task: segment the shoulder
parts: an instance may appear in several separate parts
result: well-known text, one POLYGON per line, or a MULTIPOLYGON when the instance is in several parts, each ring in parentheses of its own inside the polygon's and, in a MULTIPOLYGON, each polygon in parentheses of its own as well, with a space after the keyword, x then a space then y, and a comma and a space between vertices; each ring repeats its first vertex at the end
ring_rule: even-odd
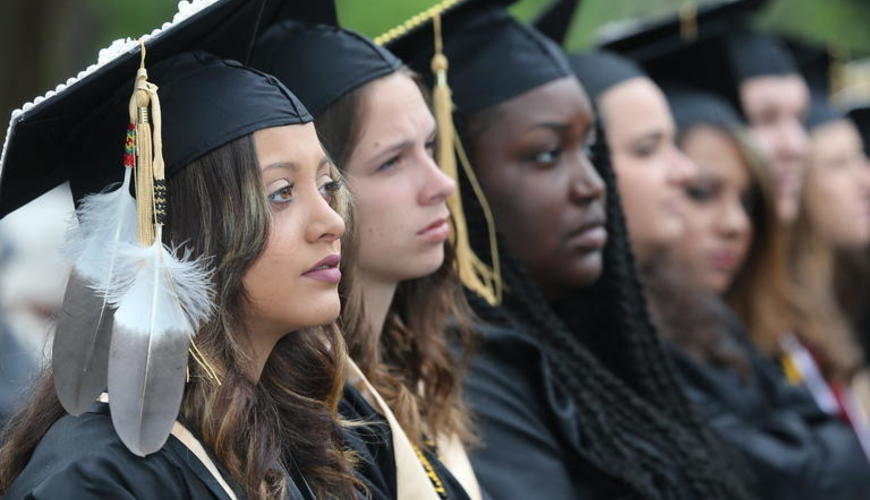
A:
POLYGON ((27 465, 7 493, 6 498, 49 498, 56 499, 126 498, 149 499, 190 498, 198 488, 190 489, 190 476, 169 444, 157 452, 146 457, 138 457, 127 450, 114 431, 108 413, 87 413, 78 417, 66 416, 57 421, 39 443, 27 465))

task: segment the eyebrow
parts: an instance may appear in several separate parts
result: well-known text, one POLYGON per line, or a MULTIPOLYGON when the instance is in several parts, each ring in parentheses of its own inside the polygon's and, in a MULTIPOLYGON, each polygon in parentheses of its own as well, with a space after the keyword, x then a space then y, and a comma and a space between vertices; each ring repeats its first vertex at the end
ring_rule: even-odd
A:
POLYGON ((299 165, 293 162, 281 161, 282 162, 277 162, 270 164, 262 169, 263 172, 266 172, 270 170, 277 169, 286 169, 296 171, 299 169, 299 165))
MULTIPOLYGON (((261 170, 264 172, 275 169, 287 169, 295 172, 299 170, 299 164, 294 162, 280 161, 282 162, 276 162, 268 165, 261 170)), ((318 169, 327 164, 333 163, 331 159, 325 154, 320 161, 317 166, 318 169)))
POLYGON ((562 132, 569 129, 570 125, 566 123, 556 122, 542 122, 531 125, 527 130, 531 130, 541 128, 550 129, 562 132))

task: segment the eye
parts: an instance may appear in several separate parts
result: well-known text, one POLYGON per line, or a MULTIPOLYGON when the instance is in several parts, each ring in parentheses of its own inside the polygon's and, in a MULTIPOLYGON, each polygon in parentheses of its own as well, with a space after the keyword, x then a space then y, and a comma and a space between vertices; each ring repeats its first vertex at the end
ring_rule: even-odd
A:
POLYGON ((701 203, 714 199, 715 191, 711 186, 691 186, 686 187, 685 192, 689 199, 701 203))
POLYGON ((632 149, 634 155, 640 158, 647 158, 654 155, 658 149, 658 141, 645 141, 635 145, 632 149))
POLYGON ((396 155, 385 162, 379 166, 375 171, 378 172, 389 170, 395 168, 399 164, 401 159, 401 155, 396 155))
POLYGON ((436 142, 434 139, 429 141, 425 144, 425 148, 427 153, 431 158, 435 158, 435 150, 436 142))
POLYGON ((562 154, 562 148, 554 148, 552 149, 535 153, 529 157, 529 161, 530 161, 540 167, 550 167, 558 163, 559 159, 562 154))
POLYGON ((282 186, 268 195, 269 202, 275 204, 285 204, 290 202, 293 198, 293 184, 287 184, 282 186))
POLYGON ((319 190, 324 199, 330 204, 334 204, 336 193, 340 190, 342 186, 342 182, 338 180, 331 180, 321 186, 319 190))

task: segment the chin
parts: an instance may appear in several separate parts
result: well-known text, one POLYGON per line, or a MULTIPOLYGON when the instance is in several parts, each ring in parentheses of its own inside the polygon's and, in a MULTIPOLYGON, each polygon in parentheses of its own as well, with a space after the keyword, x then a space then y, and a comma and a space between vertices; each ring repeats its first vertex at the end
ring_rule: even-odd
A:
POLYGON ((433 274, 440 269, 444 262, 444 253, 443 246, 439 246, 429 252, 411 258, 405 259, 400 272, 400 279, 397 281, 402 281, 422 278, 433 274))
POLYGON ((586 287, 591 285, 596 282, 603 272, 603 255, 601 251, 595 251, 583 256, 575 261, 570 270, 570 281, 573 287, 586 287))
POLYGON ((341 303, 337 291, 334 291, 331 297, 326 297, 321 300, 313 301, 297 309, 299 313, 293 322, 303 328, 307 328, 325 325, 334 322, 339 317, 341 309, 341 303))

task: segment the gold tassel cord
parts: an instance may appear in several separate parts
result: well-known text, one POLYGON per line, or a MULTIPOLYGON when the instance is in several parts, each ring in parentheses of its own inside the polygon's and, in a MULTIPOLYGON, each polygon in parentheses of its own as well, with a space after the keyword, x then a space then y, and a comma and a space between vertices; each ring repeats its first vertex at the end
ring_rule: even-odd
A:
POLYGON ((698 34, 697 11, 697 5, 695 0, 689 0, 688 2, 683 4, 679 9, 680 29, 681 38, 687 43, 695 40, 698 34))
MULTIPOLYGON (((497 247, 488 205, 471 168, 465 168, 465 172, 471 181, 475 194, 480 201, 487 218, 493 260, 494 272, 473 253, 470 242, 459 190, 447 199, 447 203, 451 213, 453 222, 452 239, 456 249, 456 267, 460 280, 465 286, 479 295, 492 305, 500 303, 502 290, 500 277, 497 247)), ((448 59, 444 54, 441 25, 441 15, 439 11, 432 17, 435 49, 431 64, 431 68, 436 79, 433 90, 433 104, 438 132, 437 160, 444 173, 459 183, 455 146, 458 142, 452 118, 452 101, 451 92, 447 81, 448 59)), ((464 165, 468 163, 465 157, 464 165)))
POLYGON ((466 2, 468 0, 442 0, 428 9, 410 18, 403 23, 389 30, 373 39, 374 43, 381 45, 386 44, 404 35, 415 28, 431 20, 449 10, 466 2))
POLYGON ((141 59, 135 82, 135 88, 129 104, 130 120, 135 123, 136 135, 135 187, 138 225, 138 238, 140 243, 145 246, 149 246, 154 240, 153 217, 153 170, 152 137, 149 108, 150 100, 150 94, 148 90, 147 72, 145 68, 146 49, 144 41, 140 40, 141 59))

